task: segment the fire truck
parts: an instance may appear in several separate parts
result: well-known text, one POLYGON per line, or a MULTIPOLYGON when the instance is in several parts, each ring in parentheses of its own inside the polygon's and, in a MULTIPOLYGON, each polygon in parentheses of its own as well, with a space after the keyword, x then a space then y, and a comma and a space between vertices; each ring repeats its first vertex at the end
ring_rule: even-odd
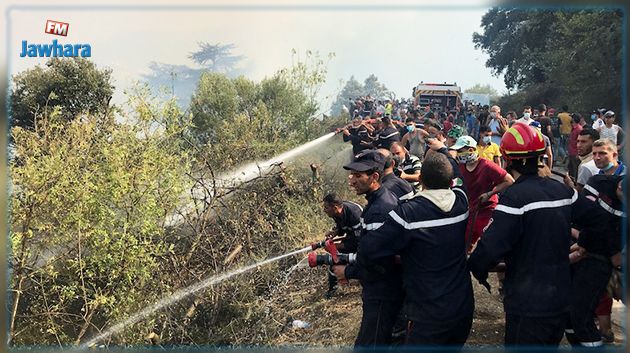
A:
POLYGON ((462 93, 460 88, 456 83, 450 84, 445 83, 441 84, 437 83, 426 83, 420 82, 414 89, 414 101, 416 106, 419 106, 426 110, 427 108, 432 111, 437 112, 446 112, 454 110, 458 106, 462 106, 462 93))

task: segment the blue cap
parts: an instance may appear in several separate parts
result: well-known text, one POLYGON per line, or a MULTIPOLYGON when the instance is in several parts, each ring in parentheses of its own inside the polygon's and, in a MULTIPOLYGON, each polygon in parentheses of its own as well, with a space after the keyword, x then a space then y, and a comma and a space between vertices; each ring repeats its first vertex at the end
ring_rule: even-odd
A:
POLYGON ((385 161, 385 157, 379 152, 375 150, 367 150, 359 153, 355 156, 352 162, 348 164, 343 166, 344 169, 349 170, 363 172, 371 170, 382 171, 384 168, 385 161))

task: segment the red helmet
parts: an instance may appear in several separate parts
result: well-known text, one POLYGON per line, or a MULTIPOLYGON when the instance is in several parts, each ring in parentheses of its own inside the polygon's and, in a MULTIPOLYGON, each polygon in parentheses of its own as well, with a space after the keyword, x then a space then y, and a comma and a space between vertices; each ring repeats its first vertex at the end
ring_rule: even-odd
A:
POLYGON ((514 159, 520 159, 536 157, 544 152, 546 148, 544 140, 541 133, 538 129, 531 127, 524 123, 516 123, 503 134, 500 147, 500 150, 507 160, 514 159))

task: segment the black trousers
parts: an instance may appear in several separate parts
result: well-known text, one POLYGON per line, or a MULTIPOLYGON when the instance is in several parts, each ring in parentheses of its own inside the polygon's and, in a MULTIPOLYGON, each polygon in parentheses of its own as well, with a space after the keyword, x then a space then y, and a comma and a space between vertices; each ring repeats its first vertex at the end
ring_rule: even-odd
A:
POLYGON ((610 262, 604 261, 597 259, 587 257, 572 265, 572 287, 570 299, 570 313, 566 331, 568 341, 575 345, 582 343, 592 343, 601 342, 601 335, 594 322, 593 318, 593 314, 599 302, 601 295, 605 292, 612 270, 612 266, 610 262))
POLYGON ((406 344, 409 345, 438 345, 449 346, 453 348, 463 347, 469 335, 472 326, 473 316, 472 313, 459 319, 448 323, 444 322, 428 321, 409 321, 406 344))
POLYGON ((555 316, 545 317, 529 317, 511 314, 506 314, 506 322, 504 342, 506 346, 512 346, 516 345, 523 346, 558 346, 564 334, 566 319, 566 314, 560 314, 555 316))
POLYGON ((399 312, 402 304, 402 300, 387 301, 383 300, 367 299, 363 299, 363 314, 358 335, 355 341, 355 347, 359 348, 368 347, 374 348, 388 346, 391 342, 392 330, 399 312))

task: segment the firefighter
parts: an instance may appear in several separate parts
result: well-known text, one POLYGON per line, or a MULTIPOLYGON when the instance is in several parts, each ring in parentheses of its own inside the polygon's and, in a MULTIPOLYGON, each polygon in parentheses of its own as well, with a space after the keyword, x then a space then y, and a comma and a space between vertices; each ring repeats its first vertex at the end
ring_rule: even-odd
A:
POLYGON ((362 255, 372 261, 388 257, 394 254, 400 254, 403 268, 403 283, 405 290, 405 313, 408 319, 406 343, 410 345, 445 345, 461 347, 467 339, 472 325, 474 302, 471 280, 466 264, 466 254, 465 235, 468 216, 468 205, 465 191, 458 185, 453 186, 453 179, 457 172, 449 160, 446 150, 441 142, 435 141, 431 148, 442 152, 428 154, 422 166, 422 178, 423 189, 410 200, 401 202, 397 208, 390 212, 383 226, 371 234, 374 240, 361 249, 362 255))
POLYGON ((582 230, 580 237, 584 242, 608 230, 603 212, 592 202, 565 185, 550 178, 538 176, 538 164, 540 155, 545 152, 545 144, 540 131, 518 122, 506 131, 501 142, 501 151, 507 161, 506 169, 516 181, 504 191, 494 211, 493 216, 480 241, 468 260, 469 269, 477 280, 489 289, 487 281, 488 270, 496 265, 499 259, 505 258, 506 269, 503 300, 506 324, 504 341, 506 345, 544 345, 557 346, 563 337, 571 284, 569 257, 569 248, 571 240, 571 223, 578 224, 582 230))
POLYGON ((381 186, 380 181, 384 166, 384 158, 382 154, 374 150, 360 152, 349 165, 344 165, 344 169, 351 171, 348 182, 358 195, 366 195, 367 203, 361 215, 362 228, 357 251, 357 262, 349 265, 333 265, 333 270, 338 280, 353 279, 358 279, 362 286, 363 315, 358 335, 355 341, 355 347, 374 347, 388 345, 391 341, 392 330, 402 303, 402 281, 400 268, 395 262, 394 255, 374 261, 368 260, 362 255, 362 247, 367 246, 373 241, 373 232, 381 227, 387 215, 397 204, 397 197, 387 189, 381 186))
MULTIPOLYGON (((335 227, 325 234, 327 239, 342 240, 335 244, 339 252, 346 253, 356 253, 358 242, 358 236, 361 231, 361 224, 360 219, 363 208, 357 203, 350 201, 344 201, 335 194, 330 193, 323 198, 323 210, 335 223, 335 227)), ((328 275, 329 283, 329 287, 325 296, 328 300, 333 296, 336 290, 337 282, 336 277, 331 274, 328 275)))

